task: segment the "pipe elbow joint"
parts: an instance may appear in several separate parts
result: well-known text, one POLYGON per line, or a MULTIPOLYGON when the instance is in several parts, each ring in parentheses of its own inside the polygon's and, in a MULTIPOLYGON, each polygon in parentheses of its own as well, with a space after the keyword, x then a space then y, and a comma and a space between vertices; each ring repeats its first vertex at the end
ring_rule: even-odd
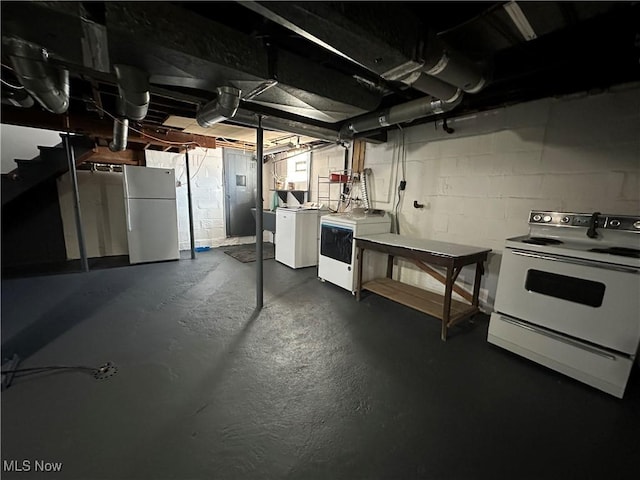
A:
POLYGON ((114 66, 117 79, 119 95, 117 107, 119 115, 134 120, 139 121, 144 119, 147 113, 150 101, 149 82, 149 78, 148 73, 138 68, 128 65, 118 64, 114 66))

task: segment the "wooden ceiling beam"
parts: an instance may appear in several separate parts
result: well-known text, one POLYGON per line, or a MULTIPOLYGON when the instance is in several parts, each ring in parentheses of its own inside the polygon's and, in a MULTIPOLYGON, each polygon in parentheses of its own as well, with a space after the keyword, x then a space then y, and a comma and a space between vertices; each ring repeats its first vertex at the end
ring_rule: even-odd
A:
POLYGON ((84 160, 85 163, 97 163, 122 165, 126 164, 139 166, 144 164, 145 155, 143 150, 127 150, 115 152, 111 151, 108 147, 99 146, 95 146, 92 151, 92 155, 84 160))
MULTIPOLYGON (((92 138, 112 139, 113 135, 113 124, 108 118, 101 120, 95 117, 83 114, 63 115, 54 114, 33 108, 29 109, 21 109, 2 105, 1 113, 2 123, 24 126, 43 129, 82 134, 92 138)), ((195 144, 203 148, 216 148, 216 138, 201 135, 191 134, 173 130, 157 130, 146 128, 138 129, 142 134, 129 128, 128 143, 140 144, 143 148, 147 144, 163 148, 170 146, 178 148, 182 145, 195 144)))

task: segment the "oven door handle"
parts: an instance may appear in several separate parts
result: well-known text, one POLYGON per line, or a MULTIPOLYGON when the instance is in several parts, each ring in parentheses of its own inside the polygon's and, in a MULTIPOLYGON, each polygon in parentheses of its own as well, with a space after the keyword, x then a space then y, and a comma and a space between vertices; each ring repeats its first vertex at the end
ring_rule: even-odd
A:
POLYGON ((532 258, 552 261, 577 265, 604 269, 614 271, 635 274, 639 273, 637 269, 626 267, 609 264, 605 264, 567 257, 557 257, 549 255, 545 255, 512 249, 514 250, 511 250, 514 255, 522 256, 532 258))
POLYGON ((574 347, 605 358, 613 361, 617 360, 616 356, 598 348, 590 346, 569 338, 565 336, 545 329, 537 328, 523 322, 507 317, 500 315, 501 320, 505 322, 532 332, 538 334, 539 334, 574 347))

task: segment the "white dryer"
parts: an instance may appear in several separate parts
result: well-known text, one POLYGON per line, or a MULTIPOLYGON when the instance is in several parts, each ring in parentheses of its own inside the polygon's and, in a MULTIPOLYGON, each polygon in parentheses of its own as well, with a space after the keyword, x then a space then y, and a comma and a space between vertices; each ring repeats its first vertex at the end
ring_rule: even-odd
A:
MULTIPOLYGON (((391 224, 390 216, 385 212, 380 214, 354 215, 347 213, 330 214, 322 216, 320 220, 320 238, 318 268, 318 275, 321 280, 330 282, 354 293, 356 288, 357 259, 354 238, 355 236, 390 232, 391 224)), ((386 255, 379 252, 367 252, 363 269, 363 281, 380 276, 386 276, 386 255)))

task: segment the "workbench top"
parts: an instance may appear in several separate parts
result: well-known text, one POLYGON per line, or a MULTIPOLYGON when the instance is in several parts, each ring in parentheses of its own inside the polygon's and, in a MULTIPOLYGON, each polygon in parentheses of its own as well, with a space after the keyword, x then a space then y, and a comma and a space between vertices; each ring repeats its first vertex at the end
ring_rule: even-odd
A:
POLYGON ((463 257, 491 251, 491 249, 479 247, 439 241, 421 238, 417 238, 391 233, 385 233, 381 234, 374 234, 357 236, 355 240, 361 240, 397 247, 419 251, 445 257, 463 257))

